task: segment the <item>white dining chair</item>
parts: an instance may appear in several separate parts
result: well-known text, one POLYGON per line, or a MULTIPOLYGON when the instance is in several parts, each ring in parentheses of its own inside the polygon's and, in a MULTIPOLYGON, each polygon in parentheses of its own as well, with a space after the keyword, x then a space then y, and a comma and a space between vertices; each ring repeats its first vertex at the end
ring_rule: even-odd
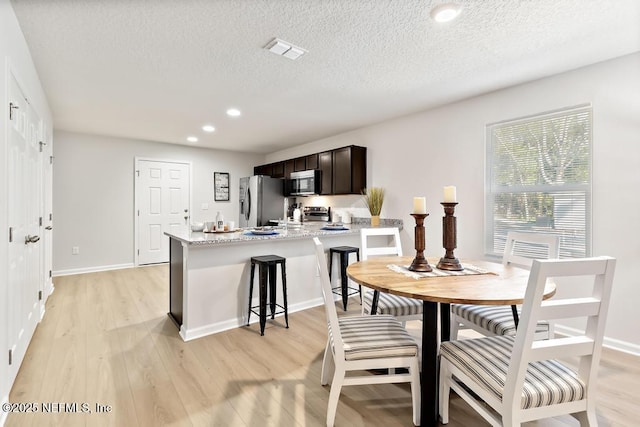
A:
POLYGON ((571 413, 583 425, 596 426, 596 380, 616 260, 609 256, 584 259, 542 260, 533 261, 525 296, 520 324, 515 336, 493 336, 444 342, 441 346, 440 375, 440 413, 443 425, 449 421, 449 397, 451 388, 493 426, 519 426, 524 422, 571 413), (540 319, 565 319, 569 318, 587 318, 585 330, 575 336, 538 341, 533 338, 540 319), (579 277, 586 297, 542 300, 543 292, 549 278, 579 277), (578 357, 577 369, 559 361, 568 357, 578 357))
MULTIPOLYGON (((392 227, 384 227, 382 228, 365 228, 361 229, 361 259, 366 260, 372 256, 393 255, 402 256, 402 248, 398 228, 392 227), (380 239, 385 243, 379 243, 380 239)), ((382 314, 391 315, 403 322, 410 320, 422 320, 423 305, 421 300, 403 297, 382 292, 378 292, 378 302, 376 314, 382 314)), ((373 300, 375 294, 373 290, 363 287, 362 290, 363 299, 362 310, 363 315, 370 314, 373 300)))
POLYGON ((321 385, 327 385, 333 368, 333 374, 327 412, 327 425, 333 427, 342 386, 355 385, 410 382, 414 425, 420 425, 420 377, 418 357, 418 345, 398 320, 389 315, 338 317, 328 273, 326 254, 320 241, 317 237, 313 239, 315 246, 326 315, 328 324, 328 338, 322 366, 321 385), (385 372, 397 368, 405 368, 407 372, 397 374, 390 373, 375 375, 365 372, 359 375, 354 371, 381 370, 385 372))
MULTIPOLYGON (((517 327, 517 320, 519 316, 519 308, 515 306, 451 304, 450 339, 456 340, 460 328, 472 329, 486 336, 497 335, 515 335, 517 327)), ((560 237, 552 234, 508 231, 502 262, 504 265, 513 264, 520 267, 530 269, 533 259, 559 259, 559 249, 560 237)), ((536 332, 536 339, 547 339, 553 335, 552 324, 546 320, 540 320, 536 332)))

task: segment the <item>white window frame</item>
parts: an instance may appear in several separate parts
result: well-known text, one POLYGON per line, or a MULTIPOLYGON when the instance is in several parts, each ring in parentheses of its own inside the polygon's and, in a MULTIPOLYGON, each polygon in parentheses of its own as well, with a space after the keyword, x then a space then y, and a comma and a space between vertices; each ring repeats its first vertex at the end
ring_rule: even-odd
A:
MULTIPOLYGON (((591 240, 592 206, 591 200, 593 177, 593 110, 591 104, 584 104, 534 115, 492 123, 486 125, 485 146, 486 159, 485 166, 485 255, 491 258, 501 257, 502 253, 494 240, 495 229, 494 208, 494 196, 500 193, 527 192, 576 191, 585 192, 585 231, 585 253, 581 256, 590 256, 592 244, 591 240), (589 143, 590 147, 588 165, 589 179, 587 184, 565 184, 558 186, 544 185, 511 186, 499 188, 493 184, 493 130, 498 128, 543 120, 587 111, 589 124, 589 143)), ((541 231, 534 227, 528 228, 513 228, 519 231, 537 231, 560 235, 560 258, 575 257, 566 248, 563 252, 563 244, 568 235, 557 230, 541 231)), ((533 247, 529 251, 535 252, 537 248, 533 247)), ((526 252, 527 248, 521 249, 526 252)), ((500 239, 500 235, 495 238, 500 239)))

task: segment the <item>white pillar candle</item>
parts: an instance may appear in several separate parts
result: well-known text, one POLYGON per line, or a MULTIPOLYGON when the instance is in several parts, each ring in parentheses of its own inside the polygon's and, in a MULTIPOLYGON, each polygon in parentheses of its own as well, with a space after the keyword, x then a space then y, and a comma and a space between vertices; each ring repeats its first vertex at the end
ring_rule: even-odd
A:
POLYGON ((414 197, 413 200, 413 212, 411 213, 420 214, 426 214, 426 198, 424 197, 414 197))
POLYGON ((454 186, 445 186, 444 189, 444 202, 447 203, 455 203, 457 202, 456 197, 456 187, 454 186))

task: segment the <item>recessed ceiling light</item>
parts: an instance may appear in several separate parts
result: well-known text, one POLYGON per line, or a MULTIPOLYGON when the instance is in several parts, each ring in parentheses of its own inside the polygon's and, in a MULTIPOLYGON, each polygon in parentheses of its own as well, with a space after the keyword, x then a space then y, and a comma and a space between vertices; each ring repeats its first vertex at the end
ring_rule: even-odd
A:
POLYGON ((189 136, 188 138, 187 136, 187 141, 192 142, 197 142, 198 140, 198 138, 194 136, 189 136))
POLYGON ((237 117, 241 116, 241 111, 235 108, 229 108, 226 112, 227 115, 231 117, 237 117))
POLYGON ((213 132, 215 131, 215 127, 211 125, 205 125, 201 128, 206 132, 213 132))
POLYGON ((437 22, 447 22, 452 20, 456 18, 459 14, 461 10, 461 6, 457 4, 453 3, 445 3, 436 6, 431 10, 430 14, 433 19, 437 22))

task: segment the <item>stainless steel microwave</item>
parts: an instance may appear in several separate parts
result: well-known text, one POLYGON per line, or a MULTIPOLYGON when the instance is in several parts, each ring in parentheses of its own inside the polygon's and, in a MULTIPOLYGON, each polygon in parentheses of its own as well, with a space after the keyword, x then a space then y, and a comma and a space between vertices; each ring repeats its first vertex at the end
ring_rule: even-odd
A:
POLYGON ((293 196, 304 196, 321 194, 321 170, 305 170, 307 171, 292 172, 288 181, 288 195, 293 196))

